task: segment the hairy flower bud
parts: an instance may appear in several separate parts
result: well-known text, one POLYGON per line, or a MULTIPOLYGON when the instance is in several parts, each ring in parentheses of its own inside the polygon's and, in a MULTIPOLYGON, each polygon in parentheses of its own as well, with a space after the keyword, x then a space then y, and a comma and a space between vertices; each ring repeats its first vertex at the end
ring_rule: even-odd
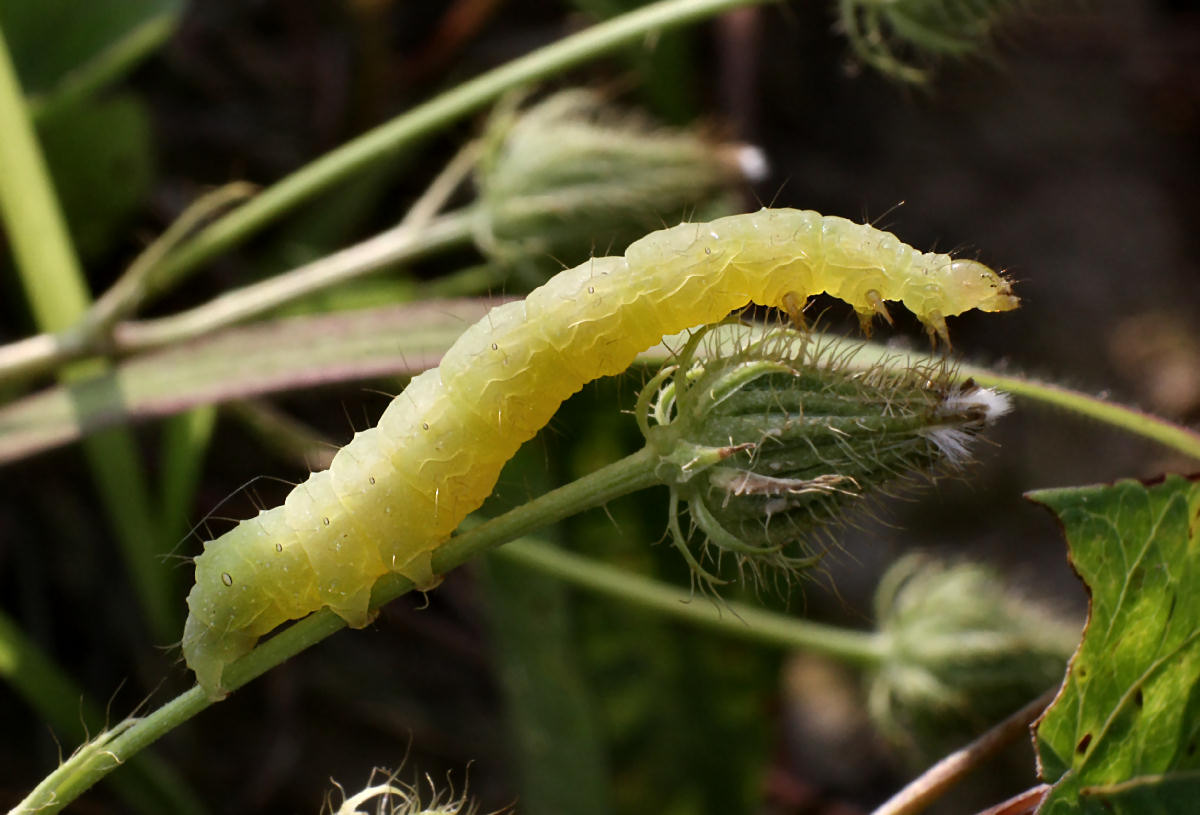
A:
POLYGON ((887 656, 870 682, 869 710, 879 729, 895 743, 928 755, 939 755, 984 730, 1061 681, 1069 655, 1078 641, 1079 630, 1007 588, 1003 579, 982 565, 967 563, 947 565, 919 555, 909 555, 892 566, 881 580, 876 596, 877 626, 889 644, 887 656))
POLYGON ((580 89, 557 93, 528 108, 516 111, 514 103, 500 106, 483 137, 484 149, 477 175, 481 207, 476 237, 483 251, 502 262, 593 252, 596 235, 604 235, 616 249, 683 212, 697 212, 740 181, 759 179, 767 168, 760 150, 744 145, 718 143, 695 132, 652 126, 644 117, 605 105, 597 94, 580 89))
POLYGON ((806 332, 780 328, 734 351, 719 348, 701 360, 699 334, 680 355, 680 363, 656 377, 640 401, 643 431, 662 456, 660 473, 672 488, 672 533, 698 577, 710 583, 719 581, 699 563, 706 556, 715 563, 726 553, 756 574, 763 565, 793 570, 813 564, 820 553, 814 545, 824 529, 867 496, 910 481, 941 466, 957 467, 969 459, 967 445, 976 432, 1009 409, 1007 396, 969 383, 953 385, 949 368, 942 362, 907 366, 883 364, 864 370, 851 367, 846 346, 806 332), (700 559, 691 552, 675 511, 685 501, 694 526, 708 539, 700 559))

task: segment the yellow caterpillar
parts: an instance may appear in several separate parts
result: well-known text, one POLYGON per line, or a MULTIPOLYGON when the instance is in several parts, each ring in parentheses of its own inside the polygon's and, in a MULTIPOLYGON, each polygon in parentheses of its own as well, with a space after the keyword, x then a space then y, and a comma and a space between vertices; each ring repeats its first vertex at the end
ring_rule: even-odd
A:
POLYGON ((422 586, 433 584, 430 555, 491 492, 502 467, 520 446, 548 422, 561 403, 590 380, 624 371, 639 353, 666 335, 718 320, 749 303, 786 308, 796 314, 809 296, 825 292, 854 306, 865 326, 876 312, 887 316, 884 301, 901 301, 935 335, 947 339, 945 318, 968 310, 1003 311, 1018 306, 1007 279, 978 262, 914 250, 887 232, 836 217, 789 209, 766 209, 705 223, 686 223, 650 234, 630 245, 624 256, 595 258, 555 276, 523 300, 500 305, 461 335, 437 367, 418 375, 386 409, 377 427, 359 433, 335 456, 329 469, 314 474, 290 493, 282 506, 262 512, 208 543, 198 558, 182 644, 186 660, 209 695, 220 696, 224 666, 251 650, 258 639, 279 625, 327 606, 353 627, 368 623, 370 591, 377 578, 394 571, 422 586))

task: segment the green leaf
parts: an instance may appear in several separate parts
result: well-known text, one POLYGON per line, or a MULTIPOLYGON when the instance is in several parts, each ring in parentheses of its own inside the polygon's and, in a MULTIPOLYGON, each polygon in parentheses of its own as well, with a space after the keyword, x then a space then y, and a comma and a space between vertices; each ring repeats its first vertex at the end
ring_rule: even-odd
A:
POLYGON ((1193 811, 1200 798, 1200 592, 1200 481, 1173 475, 1153 486, 1127 480, 1108 486, 1040 491, 1029 496, 1056 511, 1065 529, 1073 565, 1092 593, 1088 626, 1057 700, 1038 725, 1036 740, 1041 776, 1054 786, 1039 811, 1045 815, 1072 813, 1138 814, 1193 811))

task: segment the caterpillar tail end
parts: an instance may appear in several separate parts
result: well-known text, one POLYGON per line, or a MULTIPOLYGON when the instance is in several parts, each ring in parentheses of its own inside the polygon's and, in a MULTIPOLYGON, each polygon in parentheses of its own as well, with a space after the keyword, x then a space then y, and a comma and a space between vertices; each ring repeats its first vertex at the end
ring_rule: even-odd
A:
POLYGON ((185 624, 182 642, 182 649, 187 666, 195 673, 198 685, 203 689, 210 700, 217 701, 224 699, 230 691, 222 683, 223 672, 228 665, 251 651, 258 640, 257 636, 237 631, 220 632, 204 623, 194 615, 189 615, 185 624))

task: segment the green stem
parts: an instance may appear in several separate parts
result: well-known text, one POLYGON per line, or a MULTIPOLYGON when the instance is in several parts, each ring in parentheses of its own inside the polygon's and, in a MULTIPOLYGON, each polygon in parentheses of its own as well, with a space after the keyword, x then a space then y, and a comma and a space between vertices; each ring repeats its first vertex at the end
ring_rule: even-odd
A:
POLYGON ((714 631, 773 646, 810 651, 868 668, 879 666, 888 653, 886 635, 828 626, 734 602, 717 602, 643 576, 609 566, 546 544, 527 540, 517 540, 500 549, 498 555, 586 589, 620 601, 626 605, 642 607, 714 631))
POLYGON ((157 276, 159 290, 220 253, 241 242, 268 223, 337 182, 347 178, 376 161, 478 109, 508 90, 546 78, 559 76, 565 70, 622 45, 650 36, 655 32, 680 26, 732 8, 765 2, 769 0, 661 0, 596 25, 483 74, 367 132, 277 182, 254 199, 212 224, 160 266, 157 276))
MULTIPOLYGON (((3 34, 0 30, 0 152, 0 210, 16 262, 17 269, 38 326, 45 331, 61 331, 77 323, 85 313, 91 300, 29 116, 3 34)), ((160 539, 153 521, 148 491, 131 434, 121 428, 93 435, 84 441, 84 450, 109 521, 119 541, 147 621, 156 639, 168 642, 178 630, 175 604, 167 571, 160 562, 153 542, 160 539)), ((102 372, 103 363, 93 361, 64 370, 60 378, 67 383, 102 372)))
MULTIPOLYGON (((452 538, 433 553, 433 569, 438 575, 448 572, 481 553, 588 508, 601 505, 620 496, 660 483, 654 471, 658 458, 648 447, 578 480, 543 495, 499 517, 452 538)), ((126 720, 99 749, 80 751, 43 780, 14 811, 55 813, 148 745, 214 703, 199 687, 194 687, 144 718, 126 720)), ((346 623, 326 608, 302 619, 265 642, 226 669, 222 680, 231 691, 236 689, 344 627, 346 623)), ((412 582, 398 575, 388 575, 377 582, 372 593, 372 607, 378 607, 412 590, 412 582)))
MULTIPOLYGON (((40 715, 48 727, 54 727, 58 739, 69 741, 85 739, 87 731, 100 732, 105 723, 106 713, 88 700, 66 674, 35 645, 8 616, 0 612, 0 677, 40 715)), ((195 795, 171 768, 152 754, 144 754, 129 764, 130 770, 107 780, 130 809, 145 813, 173 812, 198 814, 205 812, 195 795)))
POLYGON ((1158 442, 1193 458, 1200 459, 1200 433, 1137 409, 1111 402, 1095 396, 1050 383, 1011 375, 999 374, 977 366, 963 365, 959 371, 959 378, 972 378, 979 384, 997 387, 1010 393, 1066 409, 1074 413, 1096 419, 1107 424, 1158 442))

